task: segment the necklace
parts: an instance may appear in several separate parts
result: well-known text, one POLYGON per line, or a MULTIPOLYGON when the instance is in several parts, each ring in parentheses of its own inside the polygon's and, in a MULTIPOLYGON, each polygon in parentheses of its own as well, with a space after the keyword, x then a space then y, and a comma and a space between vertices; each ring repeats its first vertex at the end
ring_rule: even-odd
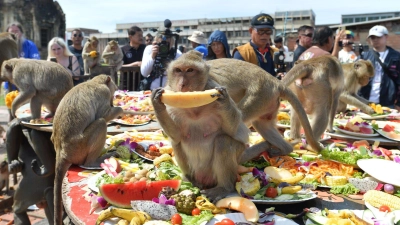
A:
POLYGON ((263 58, 263 62, 266 63, 267 63, 266 54, 267 53, 269 52, 267 51, 263 53, 261 53, 258 49, 257 51, 263 58))

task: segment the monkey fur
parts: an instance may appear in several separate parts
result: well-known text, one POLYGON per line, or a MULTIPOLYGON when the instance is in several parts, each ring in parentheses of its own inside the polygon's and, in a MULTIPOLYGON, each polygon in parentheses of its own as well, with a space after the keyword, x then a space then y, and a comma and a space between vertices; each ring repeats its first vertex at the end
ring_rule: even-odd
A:
POLYGON ((6 161, 4 161, 0 163, 0 192, 5 186, 6 188, 6 193, 8 193, 9 189, 9 177, 8 162, 6 161))
POLYGON ((89 75, 92 74, 92 70, 99 66, 100 60, 100 56, 98 50, 98 43, 99 43, 98 39, 94 36, 93 36, 89 39, 88 39, 83 48, 82 52, 82 56, 84 63, 84 73, 85 75, 89 75), (90 51, 91 52, 94 51, 96 52, 96 56, 94 57, 90 55, 90 51))
POLYGON ((72 78, 69 72, 61 65, 53 62, 41 60, 29 59, 11 59, 3 62, 2 67, 0 81, 8 81, 16 85, 19 90, 19 95, 14 100, 12 104, 11 111, 12 115, 15 117, 16 110, 22 105, 30 101, 30 106, 32 117, 32 119, 39 119, 41 115, 41 108, 43 104, 50 112, 49 116, 53 116, 59 103, 64 96, 73 86, 72 78))
POLYGON ((117 42, 113 40, 109 42, 108 43, 108 44, 104 50, 102 55, 102 59, 103 57, 105 63, 106 63, 113 67, 112 68, 111 74, 113 78, 113 81, 116 82, 116 78, 115 76, 117 71, 119 71, 123 64, 123 55, 121 50, 119 47, 117 42))
POLYGON ((369 61, 364 60, 360 60, 354 63, 342 64, 343 73, 344 77, 344 89, 342 94, 340 95, 338 107, 336 112, 346 112, 347 104, 352 105, 358 108, 364 112, 368 114, 373 114, 375 111, 368 105, 368 101, 356 93, 360 90, 360 88, 368 84, 371 77, 373 77, 375 72, 372 63, 369 61))
MULTIPOLYGON (((340 63, 337 58, 329 55, 326 55, 302 61, 298 61, 295 65, 285 76, 282 80, 283 85, 288 86, 296 95, 302 104, 306 112, 311 118, 311 125, 314 137, 320 139, 327 128, 329 132, 333 132, 333 122, 338 104, 344 85, 343 71, 340 63)), ((300 138, 300 124, 297 112, 291 110, 291 130, 290 135, 292 139, 296 139, 300 138)))
POLYGON ((112 107, 112 103, 113 95, 117 88, 110 76, 103 75, 99 75, 88 81, 80 84, 71 89, 62 100, 54 117, 53 124, 53 132, 51 137, 56 153, 56 164, 54 186, 54 220, 56 225, 61 225, 62 207, 62 196, 61 189, 62 181, 69 167, 73 164, 89 166, 99 165, 104 159, 111 156, 107 154, 100 157, 100 155, 105 143, 107 131, 107 122, 122 114, 123 110, 119 107, 112 107))
POLYGON ((190 51, 171 63, 167 68, 168 78, 165 90, 186 92, 191 91, 202 91, 216 88, 220 93, 217 100, 209 104, 203 106, 192 108, 177 108, 166 105, 160 101, 164 88, 159 88, 152 91, 152 101, 156 115, 161 126, 170 139, 174 150, 175 157, 185 177, 196 186, 202 189, 202 193, 208 197, 214 202, 224 197, 234 191, 234 187, 236 180, 236 173, 239 161, 249 137, 249 130, 242 121, 241 114, 233 101, 229 96, 225 88, 221 86, 209 77, 209 68, 202 59, 202 54, 196 51, 190 51))
POLYGON ((285 86, 277 79, 258 66, 244 61, 224 58, 215 60, 207 61, 210 66, 210 76, 219 84, 227 88, 228 93, 235 102, 242 113, 242 117, 245 124, 252 127, 264 138, 265 142, 255 145, 245 151, 241 159, 241 163, 249 160, 257 156, 268 148, 269 156, 286 155, 293 151, 293 146, 283 139, 276 127, 276 119, 279 108, 281 98, 288 100, 296 112, 304 129, 307 140, 311 147, 316 151, 323 150, 320 144, 314 137, 308 120, 305 112, 301 104, 292 91, 285 86))
MULTIPOLYGON (((18 49, 15 35, 7 32, 2 32, 4 33, 0 33, 0 65, 2 65, 3 61, 13 58, 17 58, 18 56, 18 49)), ((0 69, 0 75, 1 73, 1 67, 0 69)))

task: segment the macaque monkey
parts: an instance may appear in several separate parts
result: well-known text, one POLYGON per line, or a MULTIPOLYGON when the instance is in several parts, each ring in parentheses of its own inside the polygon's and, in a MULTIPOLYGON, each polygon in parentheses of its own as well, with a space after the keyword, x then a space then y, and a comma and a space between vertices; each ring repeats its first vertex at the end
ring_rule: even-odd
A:
POLYGON ((123 55, 121 50, 118 45, 118 42, 117 42, 113 40, 109 42, 108 43, 108 44, 104 50, 102 56, 104 60, 104 62, 112 66, 111 73, 114 82, 116 82, 117 81, 115 76, 116 76, 117 71, 122 67, 123 63, 123 55))
POLYGON ((0 163, 0 191, 3 190, 4 187, 6 187, 6 193, 8 193, 9 189, 9 174, 8 165, 7 161, 4 161, 0 163))
POLYGON ((51 117, 56 111, 58 104, 67 92, 73 87, 73 83, 71 75, 64 67, 59 64, 48 61, 29 59, 9 59, 11 60, 4 61, 2 65, 0 81, 8 81, 16 85, 20 92, 18 96, 14 100, 12 104, 11 111, 12 115, 15 117, 16 110, 22 105, 30 101, 30 106, 32 117, 32 119, 39 119, 41 115, 41 108, 43 104, 51 113, 47 117, 51 117))
MULTIPOLYGON (((14 34, 6 32, 2 32, 4 33, 0 33, 0 66, 3 62, 4 61, 13 58, 17 58, 18 56, 18 49, 16 41, 16 38, 14 34)), ((0 71, 1 73, 1 69, 0 67, 0 71)))
POLYGON ((99 43, 98 39, 94 36, 93 36, 88 39, 83 48, 82 55, 84 63, 84 74, 86 75, 90 75, 92 71, 95 67, 99 66, 100 60, 100 56, 98 50, 98 43, 99 43), (96 54, 91 54, 91 52, 96 52, 96 54))
POLYGON ((364 112, 368 114, 372 114, 375 112, 368 104, 368 100, 365 99, 357 94, 360 88, 368 84, 370 79, 374 76, 374 67, 370 61, 362 60, 352 63, 342 64, 343 73, 344 77, 344 92, 340 95, 338 107, 336 111, 339 112, 346 112, 347 104, 352 105, 358 108, 364 112))
POLYGON ((258 156, 262 152, 267 150, 270 156, 282 155, 286 155, 293 151, 293 146, 283 139, 276 127, 276 120, 281 98, 288 100, 297 113, 301 123, 304 128, 306 136, 308 142, 315 151, 323 150, 314 137, 308 120, 306 114, 299 101, 293 93, 277 79, 258 66, 247 62, 234 59, 223 59, 207 61, 210 68, 210 76, 220 85, 226 87, 229 95, 235 102, 242 113, 242 119, 246 125, 253 127, 266 141, 251 147, 243 153, 240 164, 258 156))
MULTIPOLYGON (((296 95, 302 104, 306 113, 311 117, 311 125, 314 137, 320 139, 327 128, 329 132, 333 132, 333 123, 340 96, 344 86, 344 81, 342 68, 340 63, 337 58, 329 55, 309 59, 304 61, 298 61, 295 65, 286 75, 282 80, 283 85, 288 86, 296 95)), ((290 135, 292 139, 296 139, 300 138, 300 126, 301 126, 297 112, 292 109, 291 112, 291 130, 290 135)))
POLYGON ((220 93, 217 100, 207 105, 193 108, 176 108, 162 103, 160 99, 165 89, 159 88, 152 91, 152 102, 159 122, 164 131, 169 137, 174 149, 175 157, 185 177, 196 186, 202 189, 202 193, 208 197, 214 202, 224 197, 234 191, 238 163, 248 141, 249 135, 249 130, 242 121, 241 114, 235 103, 229 96, 225 88, 216 83, 209 75, 209 66, 202 60, 202 54, 196 51, 189 51, 170 64, 167 69, 168 79, 165 90, 184 92, 193 91, 202 91, 216 88, 220 93))
POLYGON ((119 107, 112 107, 113 94, 118 88, 109 76, 103 75, 99 75, 88 81, 78 85, 73 88, 64 96, 54 117, 53 124, 53 132, 51 137, 56 153, 56 164, 54 186, 54 220, 56 225, 62 225, 62 195, 61 191, 62 181, 69 167, 73 164, 89 166, 97 166, 106 158, 111 156, 107 154, 100 157, 100 155, 105 143, 107 131, 107 122, 119 116, 124 111, 119 107))

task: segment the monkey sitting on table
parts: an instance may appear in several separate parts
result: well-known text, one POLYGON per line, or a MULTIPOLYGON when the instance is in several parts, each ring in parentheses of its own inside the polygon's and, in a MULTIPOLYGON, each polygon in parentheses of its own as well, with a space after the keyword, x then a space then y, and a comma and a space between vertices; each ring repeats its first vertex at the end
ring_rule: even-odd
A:
POLYGON ((373 114, 375 111, 368 105, 369 101, 365 99, 357 94, 360 88, 368 84, 370 79, 374 76, 374 67, 370 61, 360 60, 353 63, 342 64, 343 73, 344 77, 344 90, 339 99, 339 103, 336 112, 345 112, 348 104, 356 107, 368 114, 373 114))
POLYGON ((62 222, 61 218, 62 214, 62 196, 61 189, 62 181, 69 167, 73 164, 89 166, 98 165, 106 158, 111 156, 107 154, 100 157, 100 155, 105 143, 107 131, 107 122, 115 118, 124 112, 121 107, 112 107, 113 94, 118 88, 112 80, 110 76, 103 75, 99 75, 88 81, 80 84, 71 89, 63 98, 54 117, 53 124, 53 132, 51 137, 56 153, 56 163, 54 187, 54 220, 56 225, 60 225, 62 222))
POLYGON ((11 108, 12 115, 15 117, 16 110, 22 105, 30 101, 30 110, 31 108, 32 119, 40 119, 42 104, 51 112, 47 117, 53 116, 59 103, 64 96, 73 86, 72 78, 69 72, 62 66, 60 64, 42 60, 26 59, 9 59, 11 60, 4 61, 2 65, 0 81, 8 81, 16 85, 20 92, 13 102, 11 108))
POLYGON ((236 181, 236 173, 239 161, 249 137, 249 130, 242 121, 241 113, 225 89, 209 77, 209 68, 203 60, 202 54, 196 51, 190 51, 171 63, 167 68, 168 78, 165 90, 169 90, 179 92, 198 91, 202 91, 216 88, 221 93, 217 100, 207 105, 193 108, 176 108, 162 103, 160 99, 165 89, 159 88, 152 91, 152 102, 159 122, 164 131, 169 137, 174 149, 175 157, 185 177, 196 186, 202 189, 202 193, 208 197, 214 202, 224 197, 234 190, 234 186, 236 181))
POLYGON ((108 44, 104 50, 102 56, 102 58, 105 60, 103 61, 111 66, 112 66, 111 73, 114 82, 116 82, 117 81, 115 76, 116 76, 117 71, 122 67, 123 63, 123 55, 121 50, 119 47, 117 42, 113 40, 109 42, 108 43, 108 44))
POLYGON ((84 74, 86 75, 90 75, 92 74, 94 69, 99 66, 100 60, 100 56, 98 50, 98 43, 99 43, 98 39, 94 36, 93 36, 88 39, 83 48, 82 52, 82 56, 84 63, 84 74))
MULTIPOLYGON (((325 55, 303 61, 297 61, 295 65, 286 75, 282 80, 283 85, 288 86, 296 95, 302 104, 306 112, 311 118, 311 125, 314 137, 320 139, 327 128, 329 132, 333 132, 333 123, 340 96, 342 92, 344 85, 343 71, 340 63, 338 59, 329 55, 325 55)), ((290 135, 292 139, 296 139, 300 138, 300 123, 297 113, 293 110, 291 110, 291 130, 290 135)))

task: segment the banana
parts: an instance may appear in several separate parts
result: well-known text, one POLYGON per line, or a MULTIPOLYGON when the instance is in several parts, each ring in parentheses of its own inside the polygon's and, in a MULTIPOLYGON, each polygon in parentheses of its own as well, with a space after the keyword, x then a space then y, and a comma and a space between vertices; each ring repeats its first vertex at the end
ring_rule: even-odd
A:
POLYGON ((282 188, 282 194, 293 194, 301 190, 303 188, 300 186, 290 186, 282 188))
POLYGON ((141 222, 144 223, 150 220, 151 220, 151 216, 147 213, 142 211, 136 211, 137 214, 141 222))
POLYGON ((129 225, 129 222, 127 220, 123 219, 122 219, 118 221, 117 225, 129 225))
POLYGON ((113 215, 124 219, 128 221, 130 221, 135 217, 139 217, 137 213, 135 211, 127 209, 117 208, 112 208, 111 211, 113 215))
POLYGON ((101 224, 103 221, 108 219, 112 217, 114 217, 114 215, 111 211, 111 208, 109 208, 107 209, 102 211, 97 219, 96 224, 97 225, 101 224))
POLYGON ((297 173, 296 175, 292 177, 279 179, 273 178, 271 178, 271 181, 277 184, 284 182, 286 182, 292 185, 297 183, 301 181, 303 178, 304 180, 305 174, 303 173, 297 173))
POLYGON ((133 219, 131 220, 129 225, 141 225, 145 223, 142 223, 139 217, 133 217, 135 218, 131 218, 133 219))

